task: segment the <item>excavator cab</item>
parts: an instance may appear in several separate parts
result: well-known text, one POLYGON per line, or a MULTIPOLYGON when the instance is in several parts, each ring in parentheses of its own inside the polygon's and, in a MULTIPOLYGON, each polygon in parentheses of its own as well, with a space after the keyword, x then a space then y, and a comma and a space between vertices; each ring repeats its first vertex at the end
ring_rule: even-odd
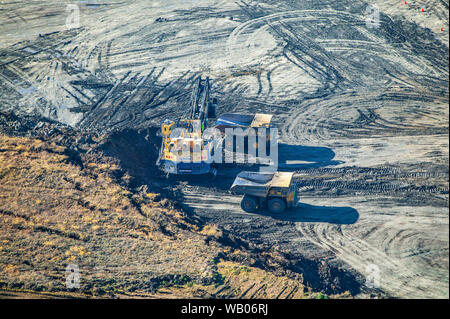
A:
POLYGON ((210 148, 202 138, 203 132, 207 124, 208 118, 211 112, 209 97, 209 92, 210 86, 208 77, 203 80, 199 76, 194 85, 191 97, 190 105, 185 116, 177 121, 166 120, 161 126, 162 144, 157 163, 162 170, 168 174, 180 174, 191 175, 211 173, 214 175, 218 172, 210 166, 210 148))

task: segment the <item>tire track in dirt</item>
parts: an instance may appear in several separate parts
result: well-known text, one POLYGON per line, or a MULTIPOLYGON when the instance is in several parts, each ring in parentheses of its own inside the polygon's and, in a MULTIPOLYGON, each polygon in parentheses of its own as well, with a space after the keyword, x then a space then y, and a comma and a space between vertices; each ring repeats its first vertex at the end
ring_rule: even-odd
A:
MULTIPOLYGON (((309 19, 317 24, 325 15, 318 10, 275 13, 262 16, 259 9, 253 16, 248 9, 247 14, 252 18, 233 31, 228 40, 230 54, 245 56, 242 51, 251 44, 257 33, 269 30, 290 43, 284 47, 284 55, 291 62, 325 84, 310 97, 296 105, 275 121, 281 126, 281 137, 284 142, 319 146, 369 137, 376 139, 381 143, 383 137, 400 136, 410 137, 421 136, 448 135, 448 91, 447 87, 448 63, 444 61, 436 63, 425 53, 409 52, 408 45, 396 42, 389 34, 390 28, 374 31, 365 29, 363 17, 356 17, 352 26, 362 35, 359 39, 325 38, 315 37, 296 25, 299 20, 306 26, 309 19), (342 78, 363 89, 333 92, 333 79, 326 72, 334 69, 342 78), (308 41, 299 41, 300 36, 308 41), (313 63, 319 60, 322 66, 313 63), (295 24, 297 33, 293 32, 295 24)), ((394 296, 409 297, 436 297, 445 295, 448 286, 442 278, 446 270, 441 268, 448 256, 444 255, 448 244, 441 235, 439 243, 445 245, 440 250, 434 241, 425 243, 415 237, 423 236, 424 230, 415 226, 402 231, 401 224, 402 216, 390 223, 393 230, 383 225, 375 226, 380 237, 389 237, 381 250, 368 238, 355 236, 362 230, 351 229, 346 233, 344 225, 332 225, 325 223, 295 223, 302 237, 326 251, 332 251, 340 259, 362 274, 366 272, 367 263, 376 261, 382 266, 385 278, 383 287, 394 296), (426 255, 435 256, 439 261, 434 269, 423 270, 426 255), (410 260, 404 258, 405 250, 417 257, 411 270, 410 260)), ((324 189, 321 196, 326 196, 337 189, 345 194, 370 195, 383 194, 401 198, 405 196, 416 197, 421 193, 444 196, 438 207, 448 206, 448 174, 436 172, 427 163, 422 172, 407 172, 389 166, 377 172, 370 167, 354 173, 356 176, 319 177, 302 181, 301 188, 324 189), (366 181, 368 175, 382 180, 366 181)), ((419 222, 435 217, 432 207, 419 222)), ((334 14, 327 22, 339 20, 344 15, 334 14)), ((311 169, 304 171, 305 175, 319 173, 311 169)), ((328 174, 346 168, 329 169, 328 174)), ((439 230, 445 234, 445 220, 439 230)), ((392 25, 396 23, 386 17, 385 21, 392 25)), ((443 160, 449 157, 444 153, 443 160)), ((418 45, 412 41, 409 45, 418 45)))
MULTIPOLYGON (((381 287, 394 296, 398 296, 410 298, 421 298, 425 295, 429 298, 438 298, 443 296, 448 287, 444 280, 445 270, 442 265, 431 267, 424 262, 423 258, 417 258, 413 261, 404 253, 424 241, 425 225, 429 231, 436 231, 435 225, 429 222, 430 214, 420 215, 415 213, 413 217, 409 216, 398 216, 376 227, 376 238, 373 233, 367 237, 357 238, 363 231, 352 229, 346 230, 344 225, 336 225, 324 224, 314 225, 306 223, 296 223, 296 227, 304 237, 318 246, 331 251, 340 259, 346 262, 359 272, 367 275, 367 267, 371 264, 376 264, 380 269, 381 287), (402 230, 398 230, 399 225, 409 225, 402 230), (406 247, 401 243, 407 242, 406 247), (371 240, 375 244, 368 244, 371 240)), ((437 251, 430 250, 425 248, 422 254, 436 255, 437 252, 444 253, 449 248, 445 246, 445 231, 438 236, 429 235, 425 236, 444 245, 437 251)), ((444 224, 448 224, 446 213, 442 211, 439 216, 434 216, 444 224)))
MULTIPOLYGON (((321 96, 326 92, 333 92, 336 86, 357 86, 366 87, 370 85, 380 86, 392 83, 398 83, 416 86, 418 82, 422 85, 432 86, 433 81, 437 87, 442 85, 441 76, 448 76, 448 64, 445 59, 437 60, 430 60, 430 46, 411 51, 411 44, 417 45, 417 39, 412 39, 413 43, 399 43, 396 34, 392 34, 392 29, 399 23, 382 14, 381 23, 385 28, 371 29, 366 24, 363 12, 359 15, 335 10, 295 10, 274 13, 269 10, 262 10, 258 4, 239 2, 241 6, 250 19, 233 30, 227 41, 227 48, 230 59, 252 65, 252 58, 264 64, 265 56, 270 53, 269 37, 260 39, 257 35, 264 32, 273 34, 279 46, 283 47, 282 53, 288 62, 295 65, 310 77, 310 81, 320 83, 315 94, 321 96), (347 28, 341 30, 342 34, 338 34, 329 26, 343 26, 347 28), (256 49, 264 46, 268 47, 266 53, 256 49), (347 33, 350 39, 344 39, 347 33), (425 69, 427 76, 423 77, 425 69)), ((448 52, 438 46, 432 51, 448 57, 448 52)), ((292 74, 285 82, 296 81, 297 74, 292 74)))
POLYGON ((388 136, 394 134, 411 135, 426 134, 430 135, 447 133, 448 121, 443 120, 448 115, 447 96, 426 95, 404 90, 399 93, 397 89, 393 88, 389 90, 361 92, 346 92, 318 100, 307 100, 298 106, 290 116, 285 116, 286 124, 282 129, 282 138, 288 141, 301 141, 319 143, 339 138, 355 138, 369 136, 388 136), (398 114, 401 108, 409 111, 398 114), (430 102, 433 102, 433 110, 429 110, 430 102))

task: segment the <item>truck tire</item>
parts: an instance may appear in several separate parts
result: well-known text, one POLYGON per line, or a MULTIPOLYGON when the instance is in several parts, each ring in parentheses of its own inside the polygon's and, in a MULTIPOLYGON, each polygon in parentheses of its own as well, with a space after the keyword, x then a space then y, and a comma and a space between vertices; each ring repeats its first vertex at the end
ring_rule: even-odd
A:
POLYGON ((279 214, 284 212, 286 209, 286 204, 283 199, 277 198, 273 198, 268 200, 268 208, 271 213, 279 214))
POLYGON ((250 213, 256 211, 258 207, 258 202, 256 198, 252 196, 246 195, 244 195, 241 201, 241 208, 246 212, 250 213))

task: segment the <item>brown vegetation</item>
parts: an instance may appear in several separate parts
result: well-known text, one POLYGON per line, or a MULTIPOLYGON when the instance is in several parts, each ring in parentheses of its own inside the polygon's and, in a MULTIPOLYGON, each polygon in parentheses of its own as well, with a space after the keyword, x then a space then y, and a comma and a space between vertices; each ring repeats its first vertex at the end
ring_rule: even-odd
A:
POLYGON ((299 280, 275 275, 267 271, 231 260, 251 260, 246 252, 228 247, 219 242, 224 233, 215 225, 205 224, 176 209, 156 192, 134 193, 125 187, 129 178, 128 174, 119 174, 122 178, 117 181, 118 162, 112 158, 95 154, 81 154, 76 161, 69 149, 51 140, 0 135, 0 286, 3 290, 2 297, 12 297, 15 290, 25 296, 38 292, 44 297, 116 296, 171 297, 274 297, 294 298, 305 297, 305 289, 299 280), (65 284, 67 264, 77 264, 80 269, 80 289, 67 289, 65 284))

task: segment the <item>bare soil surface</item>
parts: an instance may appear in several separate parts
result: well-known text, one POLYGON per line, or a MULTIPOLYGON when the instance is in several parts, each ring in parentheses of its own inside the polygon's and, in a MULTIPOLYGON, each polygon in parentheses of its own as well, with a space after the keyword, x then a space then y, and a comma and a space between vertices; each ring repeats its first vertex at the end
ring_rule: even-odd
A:
POLYGON ((309 286, 334 292, 348 290, 362 298, 373 292, 365 286, 374 264, 380 275, 380 293, 387 296, 405 298, 449 298, 448 106, 449 100, 448 1, 373 1, 205 1, 137 1, 75 2, 80 7, 80 28, 67 29, 66 2, 36 1, 26 5, 19 2, 3 1, 0 17, 0 109, 44 116, 86 131, 115 132, 116 147, 107 149, 130 170, 137 184, 158 185, 186 209, 263 249, 275 249, 291 259, 291 268, 302 273, 309 286), (165 180, 155 169, 153 152, 157 149, 156 129, 165 118, 176 118, 185 112, 193 79, 199 75, 208 76, 213 80, 212 95, 218 98, 218 115, 228 112, 271 112, 280 137, 280 170, 295 171, 300 185, 301 205, 280 217, 261 212, 248 214, 241 211, 238 197, 227 193, 235 175, 246 167, 222 166, 215 181, 200 178, 165 180), (380 11, 378 24, 367 18, 368 4, 377 5, 380 11), (124 134, 137 129, 149 129, 146 133, 124 134))

